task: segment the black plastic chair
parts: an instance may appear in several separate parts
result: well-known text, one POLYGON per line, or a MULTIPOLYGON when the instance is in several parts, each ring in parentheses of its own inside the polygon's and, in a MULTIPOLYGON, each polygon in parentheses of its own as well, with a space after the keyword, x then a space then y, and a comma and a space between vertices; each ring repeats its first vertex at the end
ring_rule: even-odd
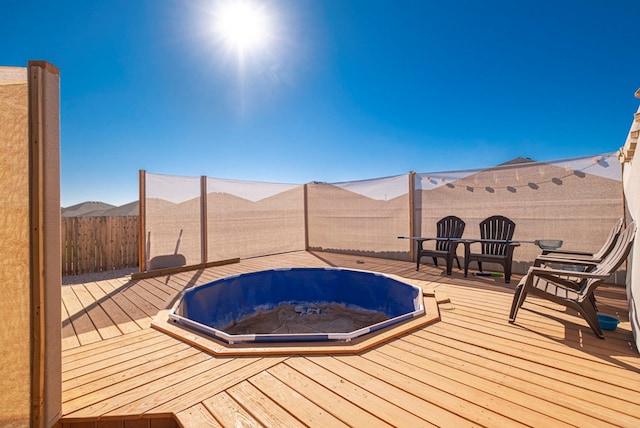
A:
POLYGON ((512 267, 513 252, 515 248, 521 244, 508 241, 512 240, 516 225, 513 221, 504 216, 496 215, 485 219, 479 224, 480 230, 480 240, 464 240, 465 250, 465 264, 464 275, 467 276, 470 263, 474 261, 477 262, 480 272, 482 272, 482 262, 499 264, 503 266, 506 284, 510 282, 512 267), (480 243, 480 252, 472 252, 471 245, 480 243))
POLYGON ((447 275, 451 275, 454 258, 460 270, 461 266, 456 252, 457 246, 461 242, 457 239, 461 238, 465 227, 465 222, 456 216, 448 216, 438 221, 436 225, 437 229, 436 238, 426 238, 417 240, 417 253, 416 270, 419 271, 420 262, 422 257, 432 257, 436 267, 438 266, 437 259, 442 258, 446 260, 446 271, 447 275), (422 244, 427 241, 435 241, 435 249, 425 249, 422 244), (450 238, 457 238, 454 241, 450 238))

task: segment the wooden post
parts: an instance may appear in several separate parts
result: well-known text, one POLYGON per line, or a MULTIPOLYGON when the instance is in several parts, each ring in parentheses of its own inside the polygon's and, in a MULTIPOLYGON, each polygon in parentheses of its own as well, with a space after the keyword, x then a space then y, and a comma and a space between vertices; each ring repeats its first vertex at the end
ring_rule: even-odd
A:
POLYGON ((60 184, 59 115, 59 69, 44 61, 30 61, 28 65, 29 167, 30 278, 31 300, 31 427, 52 426, 61 416, 61 314, 60 213, 60 184))
MULTIPOLYGON (((414 171, 410 171, 409 174, 409 236, 414 236, 416 230, 415 223, 415 180, 416 174, 414 171)), ((414 244, 413 240, 408 240, 409 244, 409 256, 411 261, 415 261, 415 251, 414 244)))
POLYGON ((309 235, 308 230, 309 232, 308 221, 308 185, 304 183, 303 190, 303 205, 304 213, 303 211, 304 219, 304 247, 305 251, 309 251, 309 235))
POLYGON ((201 198, 200 196, 201 204, 201 220, 200 218, 201 226, 201 263, 206 263, 208 260, 208 228, 207 195, 207 176, 201 176, 201 198))
POLYGON ((146 170, 139 170, 139 207, 138 230, 139 230, 138 237, 138 258, 139 272, 143 272, 147 270, 146 261, 146 183, 146 170))
POLYGON ((43 157, 41 140, 43 132, 41 120, 42 108, 39 104, 42 88, 42 75, 37 68, 32 69, 30 65, 29 70, 29 114, 30 154, 29 158, 30 194, 31 271, 32 321, 32 351, 31 422, 33 426, 42 426, 44 415, 44 357, 45 341, 44 334, 45 330, 43 310, 44 306, 44 278, 42 267, 44 257, 43 228, 43 197, 43 157))

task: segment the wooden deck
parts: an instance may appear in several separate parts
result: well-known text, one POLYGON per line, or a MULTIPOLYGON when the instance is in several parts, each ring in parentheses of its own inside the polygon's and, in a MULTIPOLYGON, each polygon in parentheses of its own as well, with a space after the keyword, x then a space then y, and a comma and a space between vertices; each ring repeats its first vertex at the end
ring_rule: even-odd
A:
POLYGON ((507 322, 514 286, 505 284, 503 278, 464 278, 459 269, 447 278, 442 269, 426 266, 416 273, 414 263, 327 253, 298 252, 246 260, 233 264, 157 278, 134 281, 124 278, 63 285, 63 416, 60 427, 214 427, 259 426, 286 427, 306 426, 327 427, 529 426, 640 427, 640 356, 634 346, 628 320, 626 293, 620 286, 601 287, 597 295, 601 312, 617 316, 623 321, 615 332, 605 332, 606 340, 599 340, 575 312, 531 296, 520 311, 516 326, 507 322), (419 280, 451 300, 440 305, 441 320, 357 355, 308 355, 215 357, 150 327, 154 315, 172 305, 181 289, 232 274, 284 266, 325 266, 329 265, 377 271, 419 280))

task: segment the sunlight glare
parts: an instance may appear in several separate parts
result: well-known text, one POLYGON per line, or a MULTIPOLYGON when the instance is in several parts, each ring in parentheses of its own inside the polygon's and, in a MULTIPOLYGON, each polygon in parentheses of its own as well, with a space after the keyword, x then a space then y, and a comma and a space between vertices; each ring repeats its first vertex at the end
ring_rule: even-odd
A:
POLYGON ((253 1, 243 0, 235 0, 237 1, 226 2, 221 4, 216 14, 215 31, 226 46, 241 53, 254 50, 266 46, 271 36, 271 25, 268 13, 265 8, 253 1))

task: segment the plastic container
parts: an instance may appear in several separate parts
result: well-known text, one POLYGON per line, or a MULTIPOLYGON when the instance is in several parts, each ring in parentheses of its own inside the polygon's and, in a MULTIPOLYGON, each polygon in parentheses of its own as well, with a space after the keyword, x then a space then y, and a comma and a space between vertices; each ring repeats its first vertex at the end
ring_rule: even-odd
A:
POLYGON ((607 330, 611 331, 616 330, 618 324, 619 324, 620 320, 614 317, 602 314, 598 314, 597 317, 599 321, 600 325, 603 330, 607 330))
POLYGON ((543 239, 541 240, 536 240, 535 243, 540 249, 547 250, 555 250, 561 247, 563 243, 563 241, 562 240, 552 239, 543 239))

